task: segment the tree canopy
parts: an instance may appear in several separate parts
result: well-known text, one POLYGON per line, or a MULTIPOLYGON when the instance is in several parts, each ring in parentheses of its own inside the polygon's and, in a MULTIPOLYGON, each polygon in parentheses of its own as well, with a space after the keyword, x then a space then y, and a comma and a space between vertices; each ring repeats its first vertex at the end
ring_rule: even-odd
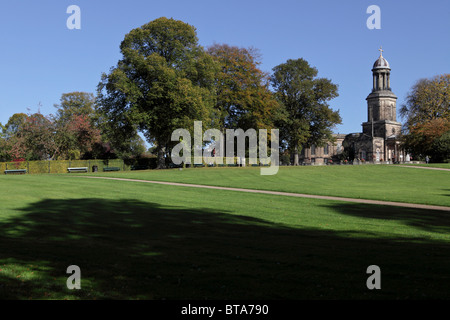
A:
POLYGON ((318 70, 310 65, 306 60, 300 58, 295 60, 290 59, 285 63, 279 65, 273 68, 273 74, 271 78, 271 82, 274 89, 276 98, 283 104, 287 115, 283 120, 279 122, 281 138, 294 155, 294 165, 298 165, 298 156, 301 146, 321 145, 328 141, 333 141, 332 132, 333 126, 342 122, 339 111, 334 111, 328 106, 328 101, 338 96, 338 87, 328 79, 324 78, 317 78, 318 70))
POLYGON ((442 118, 445 119, 450 119, 450 74, 442 74, 429 79, 421 79, 414 84, 407 96, 406 103, 400 108, 400 115, 407 120, 405 123, 408 128, 419 124, 423 124, 431 120, 442 118))
POLYGON ((74 92, 76 93, 71 93, 63 94, 61 99, 62 103, 58 108, 57 114, 45 116, 39 112, 32 114, 17 113, 12 115, 5 126, 2 126, 2 134, 0 142, 0 159, 8 161, 21 158, 28 160, 63 159, 96 158, 93 152, 97 144, 101 143, 100 131, 96 127, 94 123, 93 112, 93 105, 94 99, 92 94, 74 92))
POLYGON ((87 116, 93 119, 95 111, 95 98, 93 93, 81 92, 71 92, 62 94, 59 105, 56 104, 54 105, 57 110, 55 117, 59 123, 64 123, 68 121, 72 116, 87 116))
POLYGON ((217 82, 216 87, 217 97, 215 109, 217 117, 219 118, 218 129, 231 128, 240 128, 244 129, 252 128, 257 129, 274 127, 274 121, 280 113, 281 107, 269 89, 269 79, 268 75, 259 69, 258 52, 252 48, 241 48, 224 44, 216 44, 208 48, 208 52, 219 64, 221 70, 217 74, 217 82))
POLYGON ((327 103, 337 96, 337 86, 328 79, 317 77, 318 71, 302 59, 290 60, 273 68, 273 75, 260 70, 260 56, 257 50, 223 44, 214 44, 206 50, 199 44, 196 28, 182 21, 161 17, 127 33, 120 45, 121 58, 108 73, 103 73, 97 87, 97 94, 76 91, 62 94, 55 115, 44 116, 39 113, 29 115, 18 113, 13 115, 7 124, 1 126, 0 147, 0 158, 9 160, 19 156, 28 159, 68 159, 99 156, 103 146, 107 145, 122 157, 129 157, 145 152, 145 147, 140 134, 151 144, 155 146, 158 156, 158 168, 164 168, 171 149, 176 143, 171 141, 172 133, 177 129, 182 128, 193 131, 195 121, 202 121, 203 130, 213 128, 222 130, 229 129, 280 129, 282 143, 293 152, 298 165, 298 152, 302 145, 320 145, 326 141, 333 140, 331 128, 342 121, 338 112, 331 109, 327 103))
POLYGON ((195 27, 181 21, 164 18, 160 18, 131 31, 126 35, 120 47, 123 58, 109 74, 104 74, 98 88, 99 109, 103 114, 117 130, 124 130, 123 136, 135 136, 134 130, 138 129, 142 131, 149 142, 156 143, 158 151, 158 167, 162 169, 165 165, 164 156, 170 144, 171 132, 178 128, 193 127, 194 119, 209 122, 214 104, 213 86, 214 82, 215 64, 213 60, 198 43, 195 27))
POLYGON ((401 107, 400 112, 401 116, 406 119, 404 126, 404 137, 403 135, 404 148, 415 155, 425 157, 426 155, 431 156, 433 161, 439 161, 446 160, 446 148, 443 147, 443 143, 449 139, 439 139, 450 131, 450 74, 444 74, 428 79, 421 79, 414 84, 407 96, 406 103, 401 107))
POLYGON ((3 128, 3 134, 7 137, 11 137, 15 135, 25 123, 29 116, 23 113, 16 113, 11 116, 6 124, 3 128))

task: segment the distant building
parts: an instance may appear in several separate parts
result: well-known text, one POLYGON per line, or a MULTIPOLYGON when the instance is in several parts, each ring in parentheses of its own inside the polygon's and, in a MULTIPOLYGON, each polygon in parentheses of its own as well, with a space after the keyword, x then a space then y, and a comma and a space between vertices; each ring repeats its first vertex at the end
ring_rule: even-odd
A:
POLYGON ((334 143, 328 142, 323 146, 318 146, 312 145, 311 147, 307 147, 303 148, 299 156, 300 162, 303 162, 305 164, 313 164, 318 165, 327 164, 333 161, 335 162, 339 160, 339 155, 344 151, 343 142, 346 136, 345 134, 335 134, 333 135, 336 140, 334 143))
POLYGON ((373 86, 372 91, 367 98, 367 121, 362 123, 362 133, 342 134, 335 135, 336 143, 329 143, 324 147, 311 146, 302 150, 301 159, 304 163, 319 164, 325 164, 329 162, 333 159, 338 160, 345 147, 346 155, 350 155, 351 159, 362 161, 375 162, 387 161, 394 162, 401 162, 406 161, 408 156, 401 150, 399 138, 402 124, 396 120, 396 104, 397 96, 391 91, 390 80, 390 66, 386 59, 382 56, 382 49, 380 48, 380 55, 373 65, 372 71, 373 81, 373 86))

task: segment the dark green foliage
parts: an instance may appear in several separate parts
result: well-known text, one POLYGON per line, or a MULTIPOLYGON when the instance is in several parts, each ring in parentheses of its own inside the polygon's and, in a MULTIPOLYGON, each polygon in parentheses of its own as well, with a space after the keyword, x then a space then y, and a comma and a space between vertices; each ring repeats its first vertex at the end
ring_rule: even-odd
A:
POLYGON ((193 120, 209 122, 213 106, 214 96, 212 92, 215 68, 215 64, 212 58, 199 46, 195 28, 181 21, 164 18, 160 18, 131 31, 126 35, 120 47, 123 58, 109 74, 104 74, 98 87, 99 111, 110 129, 109 131, 120 136, 117 141, 135 137, 137 130, 143 131, 148 142, 153 142, 158 146, 159 168, 165 167, 164 156, 171 144, 170 138, 173 131, 178 128, 186 128, 193 127, 193 120))
POLYGON ((300 58, 295 60, 290 60, 273 68, 273 74, 271 80, 277 99, 284 105, 286 116, 283 120, 279 122, 281 139, 294 155, 294 165, 298 165, 298 154, 302 145, 309 146, 314 144, 320 146, 329 141, 333 141, 332 132, 332 127, 337 124, 341 124, 341 118, 338 111, 334 111, 328 106, 328 101, 338 96, 338 87, 328 79, 322 78, 317 78, 318 72, 316 68, 310 66, 306 60, 300 58))
POLYGON ((258 52, 254 49, 241 48, 224 44, 216 44, 208 48, 208 53, 213 56, 220 66, 220 70, 217 74, 216 86, 217 100, 215 110, 217 125, 220 129, 229 128, 240 128, 246 130, 250 128, 257 129, 269 129, 274 127, 275 120, 280 116, 281 106, 274 97, 273 93, 269 89, 268 75, 259 69, 258 52))
POLYGON ((449 162, 450 158, 450 131, 448 131, 438 138, 434 140, 431 150, 431 158, 432 162, 449 162))
POLYGON ((59 124, 64 124, 68 122, 74 116, 87 116, 92 119, 96 118, 95 117, 95 98, 92 93, 80 92, 71 92, 62 94, 59 105, 54 105, 57 110, 55 117, 59 124))

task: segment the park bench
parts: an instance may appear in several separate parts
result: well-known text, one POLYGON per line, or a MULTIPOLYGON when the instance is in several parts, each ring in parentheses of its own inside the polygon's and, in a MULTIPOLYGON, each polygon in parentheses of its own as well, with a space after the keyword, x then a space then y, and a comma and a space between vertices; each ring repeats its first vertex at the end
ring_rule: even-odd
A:
POLYGON ((103 170, 104 172, 109 171, 120 171, 120 168, 118 167, 104 167, 103 170))
POLYGON ((205 165, 203 164, 194 164, 195 169, 197 167, 205 167, 205 165))
POLYGON ((69 173, 74 172, 88 172, 88 167, 74 167, 72 168, 67 168, 67 169, 69 173))
POLYGON ((11 169, 9 170, 5 170, 4 173, 7 174, 13 173, 14 175, 15 173, 22 174, 27 173, 27 170, 25 169, 11 169))

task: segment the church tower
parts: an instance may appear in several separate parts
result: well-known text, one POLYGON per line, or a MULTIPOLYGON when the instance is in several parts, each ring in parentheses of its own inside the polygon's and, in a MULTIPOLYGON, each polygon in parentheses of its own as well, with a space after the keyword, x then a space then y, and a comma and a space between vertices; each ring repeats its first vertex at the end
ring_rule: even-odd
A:
POLYGON ((347 161, 353 161, 353 164, 361 164, 366 162, 375 163, 393 163, 409 161, 409 157, 402 148, 400 137, 401 131, 401 123, 397 121, 396 106, 397 96, 391 91, 391 82, 390 78, 391 70, 389 63, 382 55, 383 51, 380 47, 380 55, 373 65, 372 70, 372 82, 373 86, 371 92, 366 98, 367 104, 367 121, 362 123, 363 133, 352 133, 345 135, 336 135, 337 149, 330 149, 330 144, 327 148, 323 148, 323 152, 314 147, 303 149, 303 162, 313 164, 320 164, 334 156, 343 155, 347 161))
POLYGON ((380 47, 380 55, 373 65, 372 71, 373 81, 373 87, 371 92, 366 99, 367 101, 367 114, 368 120, 362 124, 363 129, 363 133, 372 137, 381 137, 385 139, 395 137, 400 135, 401 125, 396 118, 396 104, 397 96, 391 91, 390 74, 391 69, 388 62, 382 55, 383 50, 380 47))

